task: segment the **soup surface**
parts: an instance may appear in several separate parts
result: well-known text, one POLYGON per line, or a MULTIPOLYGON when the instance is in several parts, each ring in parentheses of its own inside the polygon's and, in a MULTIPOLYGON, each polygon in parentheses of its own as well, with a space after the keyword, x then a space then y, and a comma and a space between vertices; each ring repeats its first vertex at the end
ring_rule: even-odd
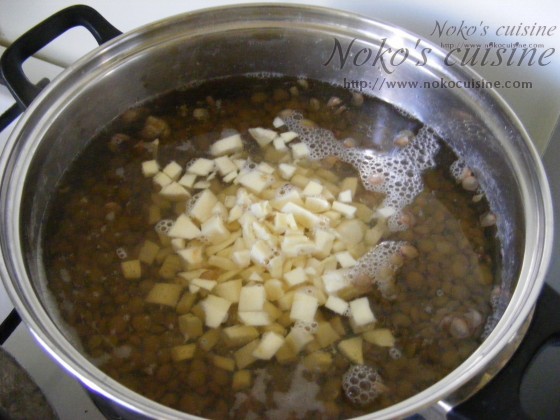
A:
POLYGON ((98 135, 65 175, 52 202, 44 241, 45 263, 51 291, 56 298, 63 318, 78 336, 85 352, 104 372, 139 393, 170 407, 207 418, 350 418, 387 407, 420 392, 452 371, 480 345, 491 310, 497 255, 494 220, 476 178, 440 139, 419 123, 378 100, 308 80, 244 78, 216 81, 168 94, 124 113, 98 135))

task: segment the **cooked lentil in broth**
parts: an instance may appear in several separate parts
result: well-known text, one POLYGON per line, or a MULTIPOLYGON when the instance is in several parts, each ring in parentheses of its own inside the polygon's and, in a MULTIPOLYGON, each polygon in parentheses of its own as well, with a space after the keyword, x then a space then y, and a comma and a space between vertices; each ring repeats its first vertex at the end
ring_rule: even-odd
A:
MULTIPOLYGON (((64 177, 52 202, 45 237, 44 256, 50 289, 57 299, 63 319, 73 328, 88 355, 105 373, 137 392, 170 407, 207 418, 350 418, 390 406, 425 389, 452 371, 479 346, 486 319, 490 313, 498 246, 487 203, 468 168, 462 171, 460 183, 449 171, 457 158, 442 141, 435 157, 436 166, 423 172, 423 189, 399 215, 403 230, 382 230, 382 241, 404 241, 390 260, 397 268, 388 288, 376 287, 372 279, 354 278, 361 291, 339 294, 348 302, 365 295, 377 322, 356 327, 348 313, 339 314, 320 303, 309 331, 324 325, 336 338, 316 338, 290 357, 258 358, 240 369, 235 353, 249 342, 232 343, 222 330, 240 324, 234 303, 216 329, 204 325, 204 300, 212 291, 191 286, 178 273, 191 270, 187 263, 174 267, 178 256, 164 232, 153 228, 161 220, 174 220, 185 211, 185 201, 165 199, 143 171, 143 162, 156 159, 162 168, 173 160, 182 167, 199 157, 212 158, 208 149, 217 140, 240 133, 245 151, 256 164, 282 152, 261 148, 246 131, 253 127, 266 127, 279 133, 289 131, 285 126, 271 124, 286 109, 298 111, 307 119, 300 124, 317 125, 332 132, 346 148, 368 148, 388 155, 412 142, 422 126, 382 102, 317 82, 282 78, 276 79, 239 78, 212 82, 168 94, 128 111, 96 137, 64 177), (156 284, 180 284, 183 297, 176 306, 152 302, 148 297, 156 284), (121 263, 138 259, 146 240, 159 246, 151 264, 143 260, 139 276, 126 276, 121 263), (178 319, 188 313, 203 330, 187 336, 178 319), (356 369, 356 354, 340 342, 359 338, 364 367, 356 369), (173 348, 192 353, 183 357, 173 348), (185 294, 192 297, 190 304, 183 299, 185 294)), ((352 198, 366 231, 384 221, 374 210, 381 207, 385 195, 367 190, 359 181, 352 198)), ((338 187, 346 177, 360 177, 354 168, 340 159, 329 157, 316 161, 301 159, 297 166, 307 169, 308 179, 323 169, 335 174, 338 187)), ((267 330, 285 338, 294 323, 289 309, 282 311, 272 326, 256 326, 259 341, 267 330)), ((203 265, 197 278, 222 283, 224 270, 203 265)), ((218 196, 233 185, 217 176, 205 186, 218 196)), ((375 244, 366 238, 359 244, 345 248, 357 259, 375 244)), ((271 278, 261 271, 261 277, 243 278, 243 286, 271 278)))

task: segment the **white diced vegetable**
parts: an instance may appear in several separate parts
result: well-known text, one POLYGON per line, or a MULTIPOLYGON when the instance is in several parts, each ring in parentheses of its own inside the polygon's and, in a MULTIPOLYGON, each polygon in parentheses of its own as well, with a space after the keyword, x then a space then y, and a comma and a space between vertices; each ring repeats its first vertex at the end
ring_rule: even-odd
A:
POLYGON ((325 307, 340 315, 344 315, 348 309, 349 305, 347 302, 340 298, 330 294, 325 304, 325 307))
POLYGON ((277 133, 272 130, 258 127, 256 128, 251 128, 248 130, 250 135, 254 138, 261 147, 264 147, 273 141, 277 137, 277 133))
POLYGON ((200 229, 196 226, 188 216, 182 213, 177 219, 169 231, 168 236, 173 238, 192 239, 199 237, 201 233, 200 229))
POLYGON ((357 208, 355 207, 339 201, 334 201, 332 205, 332 209, 340 213, 346 217, 349 218, 353 218, 356 212, 357 208))
POLYGON ((158 162, 155 160, 151 160, 149 161, 144 161, 142 164, 142 172, 145 177, 152 177, 156 175, 159 171, 160 168, 158 162))
POLYGON ((309 149, 305 143, 298 143, 291 145, 293 160, 297 160, 308 157, 310 152, 309 149))
POLYGON ((350 302, 350 306, 351 316, 353 320, 357 326, 362 326, 370 323, 375 321, 376 319, 370 307, 369 301, 366 297, 362 297, 354 300, 350 302))
POLYGON ((263 360, 270 360, 284 343, 285 340, 283 336, 274 332, 271 331, 264 333, 258 346, 253 352, 252 354, 255 358, 263 360))
POLYGON ((206 176, 210 174, 214 169, 215 164, 213 160, 208 159, 204 158, 198 158, 187 168, 187 172, 193 174, 200 176, 206 176))
POLYGON ((264 287, 261 285, 253 285, 251 286, 245 286, 241 288, 238 307, 238 312, 257 312, 262 311, 266 298, 266 293, 264 287))
POLYGON ((219 157, 214 160, 216 167, 218 170, 221 176, 223 177, 233 172, 237 171, 237 167, 233 161, 227 156, 223 156, 219 157))
POLYGON ((195 219, 200 222, 204 222, 205 221, 212 216, 211 210, 215 205, 218 201, 215 195, 209 190, 203 190, 197 198, 195 202, 190 210, 189 214, 195 219))
POLYGON ((213 143, 210 148, 210 153, 214 156, 221 156, 238 152, 243 150, 243 145, 241 137, 239 134, 234 134, 234 135, 224 138, 213 143))
POLYGON ((173 181, 177 181, 180 177, 183 171, 182 167, 181 167, 177 162, 173 161, 166 165, 162 172, 169 176, 173 181))
POLYGON ((200 303, 204 311, 205 316, 205 320, 206 326, 212 328, 216 328, 226 320, 229 309, 231 305, 230 301, 220 297, 212 295, 210 295, 200 303))
POLYGON ((316 312, 318 307, 318 300, 313 296, 300 292, 295 293, 291 308, 290 315, 290 319, 297 321, 297 320, 305 322, 313 322, 315 317, 316 312))

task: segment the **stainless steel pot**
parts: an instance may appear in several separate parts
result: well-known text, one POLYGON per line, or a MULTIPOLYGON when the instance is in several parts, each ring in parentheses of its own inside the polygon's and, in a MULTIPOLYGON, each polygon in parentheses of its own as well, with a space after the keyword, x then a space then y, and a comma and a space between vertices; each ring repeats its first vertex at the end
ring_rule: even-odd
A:
POLYGON ((522 125, 504 101, 491 89, 432 88, 442 81, 465 82, 482 79, 470 69, 444 62, 446 53, 425 41, 412 34, 390 25, 343 12, 311 7, 274 5, 253 5, 212 9, 170 18, 141 28, 111 40, 78 61, 46 87, 30 105, 15 128, 1 157, 0 193, 2 277, 11 299, 36 338, 49 353, 90 388, 144 416, 162 418, 190 417, 135 394, 105 375, 86 358, 57 314, 56 306, 48 293, 42 259, 41 241, 43 224, 49 198, 64 172, 93 135, 117 115, 140 101, 196 81, 249 73, 262 75, 277 74, 306 77, 341 85, 353 80, 367 82, 372 89, 364 92, 391 103, 431 127, 457 151, 477 174, 498 217, 498 228, 503 247, 502 286, 495 327, 478 349, 460 366, 439 382, 405 401, 371 415, 376 418, 396 418, 424 411, 441 412, 459 402, 486 383, 509 358, 523 336, 542 285, 551 254, 552 236, 552 208, 548 184, 537 154, 522 125), (388 48, 409 50, 408 58, 389 61, 391 54, 385 54, 385 62, 361 64, 370 49, 373 57, 388 48), (388 81, 419 81, 419 88, 388 89, 388 81), (431 49, 426 61, 421 54, 423 46, 431 49))

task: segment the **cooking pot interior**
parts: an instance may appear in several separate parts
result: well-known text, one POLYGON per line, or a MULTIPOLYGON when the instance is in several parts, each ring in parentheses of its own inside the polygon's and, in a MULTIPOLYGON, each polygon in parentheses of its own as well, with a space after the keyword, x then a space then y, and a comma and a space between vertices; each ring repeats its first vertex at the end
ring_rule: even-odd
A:
MULTIPOLYGON (((25 127, 18 134, 27 141, 17 143, 16 152, 26 157, 19 161, 24 192, 20 207, 20 234, 28 274, 46 311, 61 326, 47 291, 40 246, 49 201, 59 181, 74 159, 98 131, 126 109, 159 94, 210 79, 249 74, 259 78, 283 75, 314 79, 346 87, 349 81, 366 81, 370 87, 391 81, 416 80, 422 87, 441 80, 468 80, 475 75, 456 67, 443 65, 443 54, 434 49, 425 65, 418 66, 418 57, 414 51, 417 38, 395 28, 341 15, 335 24, 327 22, 329 17, 315 10, 305 17, 275 13, 256 19, 255 9, 245 9, 232 17, 221 14, 213 19, 196 15, 157 25, 129 34, 102 47, 78 62, 50 85, 29 111, 25 127), (350 59, 363 48, 375 52, 382 48, 407 48, 413 53, 390 73, 380 64, 355 65, 349 59, 343 66, 337 43, 343 55, 351 44, 350 59)), ((526 200, 523 195, 533 190, 526 182, 530 178, 523 153, 526 147, 518 125, 502 107, 497 106, 495 96, 485 90, 406 87, 402 89, 393 88, 369 89, 362 92, 387 102, 430 127, 456 151, 474 171, 487 195, 492 209, 497 215, 503 262, 499 276, 503 285, 496 320, 505 309, 517 283, 523 260, 527 227, 526 200)))

